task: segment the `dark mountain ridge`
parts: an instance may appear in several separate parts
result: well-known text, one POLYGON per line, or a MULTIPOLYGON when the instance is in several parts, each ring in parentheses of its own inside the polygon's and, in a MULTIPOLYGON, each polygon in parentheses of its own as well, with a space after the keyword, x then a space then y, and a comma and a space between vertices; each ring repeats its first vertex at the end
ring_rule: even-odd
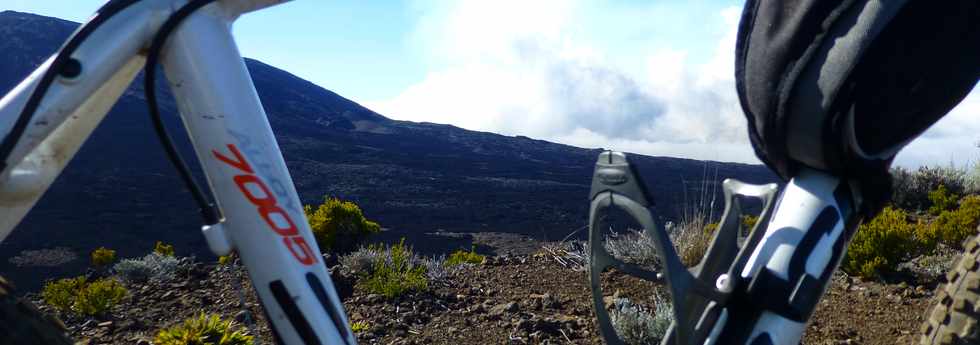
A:
MULTIPOLYGON (((357 201, 367 215, 397 233, 421 233, 442 229, 461 232, 495 231, 524 234, 541 239, 558 239, 586 223, 588 190, 593 166, 600 149, 586 149, 528 138, 465 130, 449 125, 392 120, 289 73, 251 59, 245 59, 303 203, 319 202, 327 194, 357 201)), ((64 246, 84 255, 100 245, 118 249, 123 257, 139 255, 149 250, 158 239, 175 244, 181 254, 208 255, 193 202, 166 160, 147 119, 141 80, 132 84, 42 200, 0 247, 0 274, 22 270, 7 261, 22 250, 64 246)), ((0 95, 7 92, 56 50, 78 24, 54 18, 4 10, 0 17, 0 95)), ((698 193, 690 188, 703 184, 706 169, 713 180, 732 177, 755 184, 777 180, 764 166, 637 155, 631 155, 665 214, 676 218, 686 196, 698 193)), ((163 112, 188 158, 194 157, 182 135, 170 94, 160 82, 163 112)), ((47 275, 73 268, 68 266, 45 270, 47 275)))

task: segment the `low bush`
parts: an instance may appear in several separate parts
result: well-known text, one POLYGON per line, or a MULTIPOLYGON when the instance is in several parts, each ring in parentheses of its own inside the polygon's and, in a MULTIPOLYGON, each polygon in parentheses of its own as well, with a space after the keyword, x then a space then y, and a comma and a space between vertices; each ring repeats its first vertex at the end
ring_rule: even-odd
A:
POLYGON ((654 239, 644 232, 633 230, 628 230, 622 233, 614 232, 605 236, 603 244, 606 251, 615 258, 627 263, 650 268, 656 270, 660 268, 660 260, 657 253, 657 248, 654 239))
POLYGON ((157 252, 153 252, 139 259, 124 259, 112 267, 123 281, 138 283, 150 280, 162 282, 170 281, 182 274, 186 273, 192 266, 192 262, 190 258, 180 258, 164 255, 157 252))
POLYGON ((972 195, 963 198, 960 203, 957 209, 950 211, 942 211, 930 225, 927 235, 953 248, 961 248, 963 241, 976 234, 977 230, 978 220, 980 220, 980 196, 972 195))
POLYGON ((218 265, 220 266, 224 266, 233 263, 234 257, 233 259, 232 254, 227 255, 219 256, 218 261, 218 265))
POLYGON ((448 264, 445 255, 442 255, 437 257, 424 257, 419 259, 419 265, 425 267, 426 275, 430 283, 439 283, 446 282, 450 276, 460 271, 463 265, 452 265, 448 264))
POLYGON ((163 256, 168 256, 172 257, 175 256, 175 251, 173 246, 162 242, 161 241, 157 241, 154 248, 154 252, 163 256))
POLYGON ((397 297, 409 291, 425 291, 428 287, 428 282, 425 266, 417 264, 417 258, 410 247, 406 246, 403 239, 399 244, 390 246, 385 249, 383 259, 375 261, 370 273, 362 283, 365 289, 371 293, 379 294, 389 298, 397 297))
POLYGON ((384 257, 385 249, 383 246, 375 245, 371 245, 366 247, 361 247, 357 250, 342 256, 339 259, 341 266, 349 272, 360 275, 370 274, 375 264, 375 262, 384 257))
POLYGON ((87 282, 84 276, 73 278, 67 278, 46 284, 42 292, 42 299, 48 304, 62 312, 73 312, 85 315, 100 315, 106 312, 126 295, 127 291, 119 282, 111 279, 102 279, 91 282, 87 282))
POLYGON ((923 166, 914 171, 911 171, 901 167, 891 169, 893 191, 892 196, 892 203, 899 208, 915 211, 923 211, 928 209, 931 204, 928 193, 943 185, 952 194, 964 195, 967 188, 967 173, 964 169, 960 169, 952 166, 927 167, 923 166))
POLYGON ((670 234, 681 260, 684 265, 690 267, 699 264, 709 248, 711 243, 712 237, 718 227, 718 223, 709 223, 706 216, 700 213, 700 215, 686 219, 675 226, 671 234, 670 234))
POLYGON ((80 276, 75 278, 66 278, 51 282, 46 283, 41 293, 44 302, 62 312, 70 312, 79 293, 86 283, 86 277, 80 276))
POLYGON ((207 315, 202 313, 198 317, 187 319, 181 324, 159 331, 154 340, 154 344, 159 345, 248 345, 252 343, 254 336, 247 335, 244 329, 237 327, 232 320, 223 321, 217 314, 207 315))
POLYGON ((93 266, 100 267, 110 264, 116 260, 116 251, 103 247, 101 247, 91 252, 91 259, 93 266))
POLYGON ((959 199, 958 195, 955 194, 950 191, 941 183, 936 189, 929 192, 928 194, 928 198, 931 204, 928 210, 930 214, 937 216, 943 212, 953 210, 957 207, 959 199))
POLYGON ((904 258, 922 250, 922 242, 917 233, 916 226, 908 222, 905 210, 887 206, 875 218, 864 224, 860 225, 849 246, 842 265, 843 270, 848 273, 869 278, 877 277, 884 273, 892 272, 904 258))
POLYGON ((484 262, 485 256, 475 253, 475 246, 473 246, 470 251, 458 250, 454 252, 445 260, 445 264, 453 266, 465 264, 480 264, 484 262))
POLYGON ((88 284, 80 291, 73 306, 73 310, 84 315, 102 315, 111 309, 111 307, 119 303, 128 291, 118 281, 111 279, 101 279, 88 284))
POLYGON ((625 344, 659 344, 664 337, 673 319, 673 312, 671 303, 662 297, 657 297, 652 311, 633 303, 625 298, 619 298, 614 301, 614 308, 610 314, 611 321, 616 332, 625 344))
POLYGON ((346 251, 351 249, 362 239, 367 235, 381 231, 378 223, 366 219, 361 209, 355 203, 334 198, 326 198, 323 204, 314 207, 310 205, 304 206, 304 210, 318 245, 321 251, 346 251))
POLYGON ((759 220, 759 216, 749 215, 744 215, 742 216, 741 217, 741 222, 742 230, 746 232, 751 231, 759 220))
POLYGON ((351 330, 355 333, 359 333, 365 331, 369 329, 369 324, 366 322, 362 321, 359 321, 351 323, 351 330))

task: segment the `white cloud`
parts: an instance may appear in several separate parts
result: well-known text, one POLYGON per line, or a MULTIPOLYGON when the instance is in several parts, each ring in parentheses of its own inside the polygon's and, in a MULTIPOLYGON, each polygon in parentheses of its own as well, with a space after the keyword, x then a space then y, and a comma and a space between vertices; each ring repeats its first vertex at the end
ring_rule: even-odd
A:
POLYGON ((951 163, 960 166, 976 163, 980 158, 980 149, 978 145, 980 141, 980 88, 975 87, 973 91, 953 110, 905 148, 896 158, 895 164, 908 167, 914 167, 922 165, 947 165, 951 163))
MULTIPOLYGON (((758 163, 747 140, 746 125, 736 94, 733 72, 736 30, 741 8, 725 8, 704 16, 699 28, 702 34, 692 38, 691 46, 651 49, 647 46, 615 47, 618 53, 632 51, 645 55, 643 66, 624 66, 597 37, 590 37, 587 16, 601 16, 593 5, 565 1, 462 1, 425 5, 413 40, 432 65, 423 79, 392 99, 365 102, 369 107, 391 118, 452 124, 464 128, 513 135, 522 135, 584 147, 599 147, 653 155, 758 163), (711 51, 710 56, 691 56, 690 51, 711 51)), ((903 165, 935 164, 975 157, 980 151, 972 146, 980 129, 980 97, 975 94, 899 156, 897 162, 903 165)), ((622 23, 622 28, 645 28, 637 23, 622 23)), ((626 16, 624 20, 652 20, 643 16, 626 16)))

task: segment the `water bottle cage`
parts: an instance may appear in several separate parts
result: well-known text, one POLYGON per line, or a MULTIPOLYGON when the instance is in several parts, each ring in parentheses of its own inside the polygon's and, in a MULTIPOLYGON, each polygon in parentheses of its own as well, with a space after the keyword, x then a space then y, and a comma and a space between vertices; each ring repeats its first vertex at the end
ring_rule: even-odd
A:
POLYGON ((610 267, 638 278, 666 285, 673 305, 674 320, 662 344, 703 344, 709 336, 717 336, 719 320, 726 318, 725 308, 733 294, 764 292, 761 288, 752 289, 736 279, 752 250, 762 237, 759 224, 767 223, 772 211, 777 188, 777 184, 753 185, 730 179, 724 180, 725 210, 707 252, 699 264, 689 268, 682 263, 649 195, 640 176, 622 153, 606 151, 599 155, 593 176, 590 195, 589 274, 594 307, 600 330, 607 344, 619 345, 624 343, 616 333, 606 308, 601 287, 601 273, 610 267), (622 210, 640 225, 645 235, 654 240, 660 265, 659 271, 621 261, 607 252, 603 245, 603 235, 599 224, 609 209, 614 207, 622 210), (756 226, 746 238, 742 247, 738 245, 741 226, 741 207, 736 196, 757 198, 763 200, 763 211, 756 226))

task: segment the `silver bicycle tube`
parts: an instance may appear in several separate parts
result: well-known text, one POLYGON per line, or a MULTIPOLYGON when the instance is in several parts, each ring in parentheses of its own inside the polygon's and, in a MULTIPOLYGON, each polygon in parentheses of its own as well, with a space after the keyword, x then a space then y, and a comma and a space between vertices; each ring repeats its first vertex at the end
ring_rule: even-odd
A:
MULTIPOLYGON (((138 54, 155 30, 171 11, 169 1, 142 1, 125 9, 105 22, 71 55, 81 65, 81 73, 72 77, 58 76, 48 89, 20 139, 8 158, 9 165, 5 171, 0 172, 0 242, 6 237, 40 198, 71 159, 85 140, 128 86, 142 67, 146 58, 138 54)), ((29 76, 0 99, 0 135, 7 136, 40 78, 50 67, 53 57, 42 64, 29 76)))
POLYGON ((221 223, 203 228, 208 244, 216 254, 223 255, 235 248, 243 261, 277 336, 286 344, 355 344, 340 300, 335 291, 307 221, 300 201, 256 91, 230 31, 231 17, 220 2, 205 7, 191 15, 173 32, 163 50, 161 62, 196 152, 225 220, 221 223))

